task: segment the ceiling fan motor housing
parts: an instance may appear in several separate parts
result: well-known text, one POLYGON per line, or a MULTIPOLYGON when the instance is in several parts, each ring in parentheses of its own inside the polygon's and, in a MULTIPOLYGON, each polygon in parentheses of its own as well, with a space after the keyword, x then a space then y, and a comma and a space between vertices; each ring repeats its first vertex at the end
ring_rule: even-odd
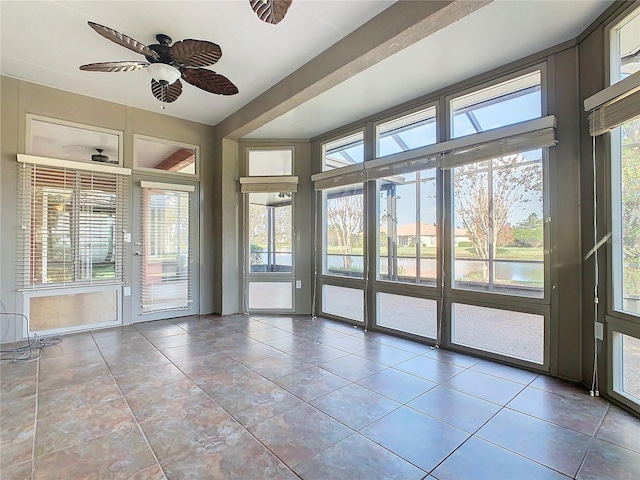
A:
POLYGON ((104 151, 102 148, 96 148, 97 154, 93 154, 91 157, 92 162, 93 161, 102 162, 109 162, 109 157, 101 153, 104 151))

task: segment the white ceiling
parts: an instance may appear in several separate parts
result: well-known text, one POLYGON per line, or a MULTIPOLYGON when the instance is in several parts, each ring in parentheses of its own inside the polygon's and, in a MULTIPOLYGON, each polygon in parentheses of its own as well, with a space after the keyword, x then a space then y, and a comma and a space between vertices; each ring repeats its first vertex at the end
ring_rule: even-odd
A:
POLYGON ((253 11, 248 0, 196 1, 10 1, 2 0, 0 4, 1 74, 60 89, 157 112, 161 105, 150 92, 150 77, 145 70, 120 73, 83 72, 77 68, 83 64, 108 61, 131 60, 145 61, 144 57, 126 49, 100 36, 87 25, 88 20, 110 27, 147 45, 157 43, 155 34, 166 33, 175 41, 190 38, 212 41, 220 45, 223 55, 220 61, 210 68, 226 76, 239 88, 240 94, 226 97, 210 94, 185 83, 181 98, 166 108, 166 114, 207 124, 215 125, 394 2, 373 0, 331 1, 295 0, 284 19, 277 26, 262 22, 253 11))
MULTIPOLYGON (((150 93, 148 72, 106 73, 84 72, 77 69, 80 64, 107 61, 145 59, 96 34, 85 22, 90 20, 113 28, 146 44, 155 43, 156 33, 168 33, 175 41, 187 38, 214 41, 222 47, 223 57, 212 69, 226 76, 239 87, 240 94, 229 97, 212 95, 185 83, 181 98, 163 110, 165 114, 212 125, 217 124, 355 29, 391 5, 393 1, 367 0, 294 0, 284 20, 276 26, 261 22, 252 11, 248 0, 206 1, 9 1, 1 0, 1 74, 142 109, 160 112, 160 104, 150 93)), ((247 138, 308 138, 574 38, 611 4, 611 0, 546 1, 542 0, 498 0, 392 56, 253 131, 247 138)))

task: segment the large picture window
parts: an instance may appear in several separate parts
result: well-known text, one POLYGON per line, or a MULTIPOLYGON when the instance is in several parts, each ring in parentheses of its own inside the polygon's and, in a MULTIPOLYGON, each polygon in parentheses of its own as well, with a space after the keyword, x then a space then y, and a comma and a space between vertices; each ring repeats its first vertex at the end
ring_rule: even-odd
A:
POLYGON ((454 226, 452 236, 452 248, 454 252, 454 287, 458 288, 539 298, 544 298, 544 180, 541 149, 464 165, 453 169, 454 226))
POLYGON ((640 146, 640 118, 622 124, 612 134, 612 200, 613 278, 614 306, 616 310, 640 316, 640 146))
POLYGON ((324 227, 323 272, 327 274, 359 278, 363 278, 364 270, 364 227, 363 223, 364 217, 363 184, 334 188, 323 191, 324 205, 324 227))
POLYGON ((378 180, 378 220, 379 224, 378 255, 379 264, 378 275, 379 280, 435 285, 437 274, 437 254, 440 234, 436 219, 436 169, 430 169, 421 171, 389 177, 378 180))

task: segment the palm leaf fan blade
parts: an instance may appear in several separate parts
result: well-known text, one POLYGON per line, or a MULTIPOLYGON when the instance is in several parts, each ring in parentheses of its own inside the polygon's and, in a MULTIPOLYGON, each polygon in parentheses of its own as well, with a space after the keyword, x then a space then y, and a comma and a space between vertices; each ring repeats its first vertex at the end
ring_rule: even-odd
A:
POLYGON ((221 58, 222 54, 220 46, 212 42, 189 39, 174 43, 170 48, 169 52, 172 58, 178 63, 187 67, 203 67, 213 65, 221 58))
POLYGON ((201 89, 211 93, 222 95, 233 95, 238 93, 238 88, 228 79, 222 75, 210 70, 199 68, 192 69, 188 68, 182 71, 182 78, 189 83, 201 89))
POLYGON ((172 84, 162 84, 153 79, 151 81, 151 89, 154 96, 160 101, 164 103, 172 103, 181 95, 182 91, 182 83, 178 80, 172 84))
POLYGON ((139 70, 147 67, 149 64, 148 62, 126 61, 121 61, 119 62, 105 62, 88 64, 80 66, 80 70, 86 71, 103 72, 125 72, 139 70))
POLYGON ((158 58, 158 54, 147 46, 136 40, 111 28, 89 21, 88 24, 92 29, 102 36, 128 49, 140 54, 156 59, 158 58))
POLYGON ((259 18, 266 23, 277 24, 284 18, 293 0, 249 0, 252 8, 259 18))

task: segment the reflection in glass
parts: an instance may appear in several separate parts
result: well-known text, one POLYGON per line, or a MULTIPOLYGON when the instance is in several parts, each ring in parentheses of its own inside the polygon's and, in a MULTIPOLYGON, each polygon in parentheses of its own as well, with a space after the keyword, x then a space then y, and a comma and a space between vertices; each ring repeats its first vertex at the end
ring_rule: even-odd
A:
POLYGON ((380 268, 377 278, 387 281, 417 283, 434 285, 437 277, 437 263, 438 231, 436 219, 436 189, 435 168, 386 178, 378 180, 378 219, 379 223, 378 256, 380 268))
POLYGON ((292 193, 249 193, 249 260, 250 272, 292 272, 292 193))
POLYGON ((323 253, 324 273, 328 274, 352 277, 363 278, 364 266, 363 247, 364 243, 363 220, 363 193, 362 184, 355 186, 339 187, 323 191, 324 204, 324 246, 323 253))
POLYGON ((120 135, 116 132, 94 127, 63 123, 56 123, 56 119, 49 121, 28 116, 29 138, 27 144, 27 154, 60 159, 87 162, 92 162, 92 156, 97 155, 99 150, 103 156, 98 158, 101 163, 119 164, 120 144, 120 135))
POLYGON ((542 151, 536 150, 455 168, 453 172, 454 194, 454 232, 453 236, 455 287, 460 288, 540 298, 544 297, 544 232, 542 151))
POLYGON ((135 167, 175 173, 196 174, 196 148, 188 146, 173 144, 166 142, 158 141, 137 137, 135 141, 136 148, 135 167))

